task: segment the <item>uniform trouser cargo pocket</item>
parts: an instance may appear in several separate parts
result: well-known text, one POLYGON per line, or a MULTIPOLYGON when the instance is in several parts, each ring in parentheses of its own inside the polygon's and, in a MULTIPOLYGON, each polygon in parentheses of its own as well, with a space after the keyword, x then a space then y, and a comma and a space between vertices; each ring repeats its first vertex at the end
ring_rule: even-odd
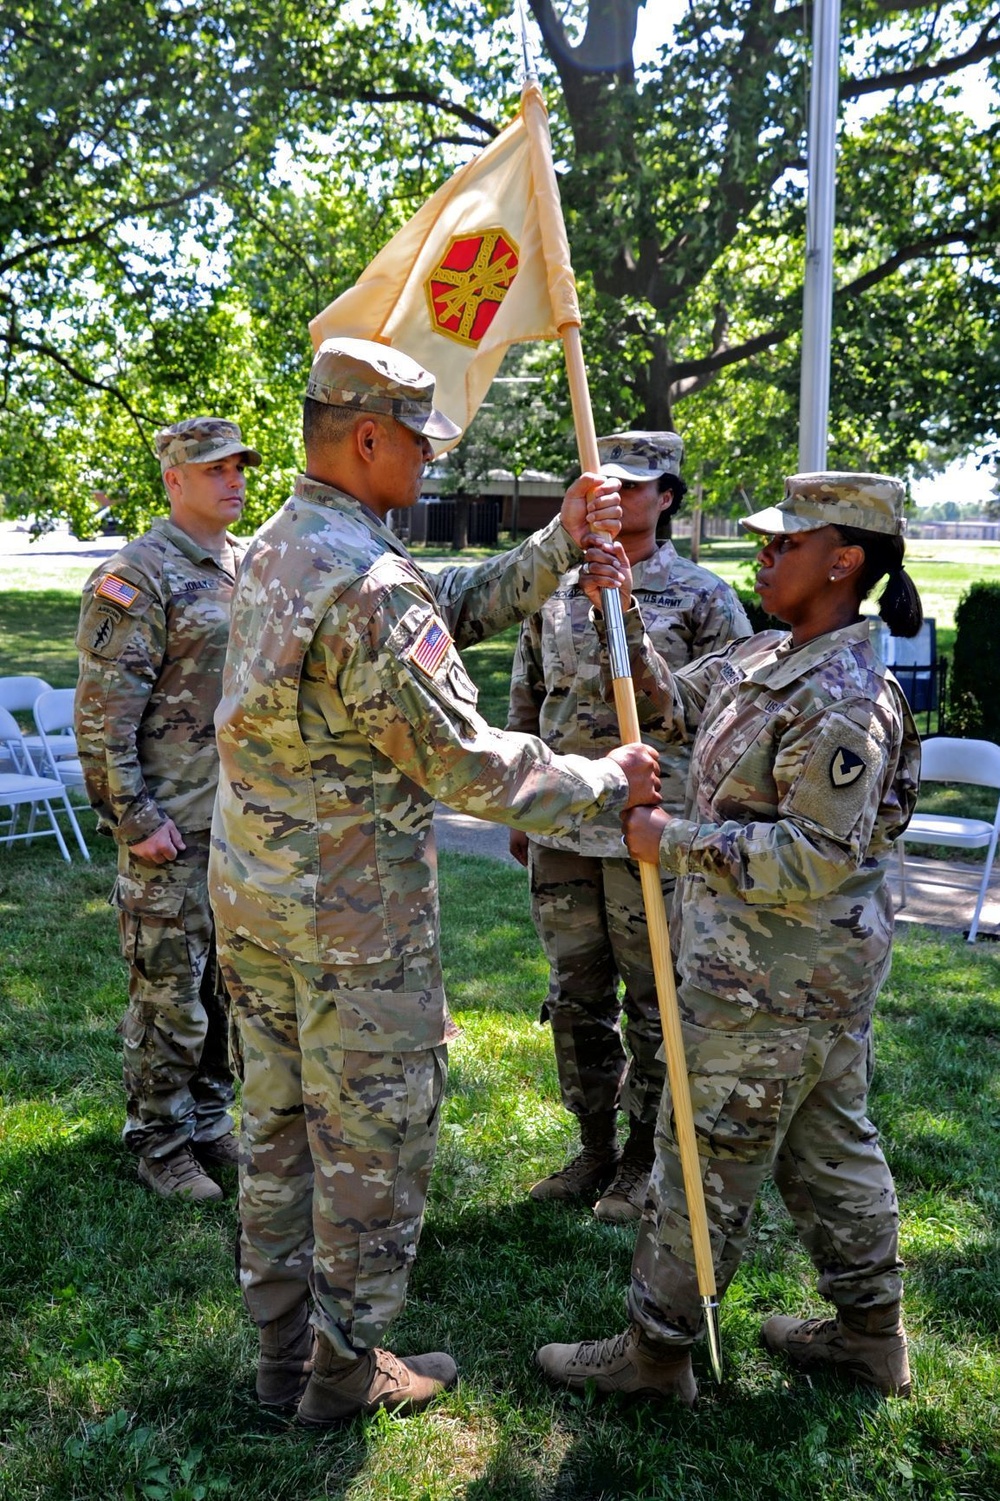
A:
POLYGON ((193 859, 176 862, 178 868, 145 880, 145 863, 127 859, 111 898, 118 911, 121 948, 129 970, 129 1004, 120 1029, 123 1040, 123 1076, 129 1108, 124 1137, 130 1147, 143 1154, 166 1155, 196 1134, 209 1139, 230 1128, 233 1087, 228 1061, 228 1027, 224 994, 219 983, 205 869, 193 859))
MULTIPOLYGON (((739 1008, 710 996, 700 1000, 690 989, 685 996, 686 1007, 716 1025, 683 1024, 688 1077, 717 1284, 721 1294, 734 1274, 742 1254, 758 1189, 774 1160, 780 1138, 802 1088, 810 1041, 809 1027, 764 1028, 756 1016, 742 1023, 739 1008)), ((657 1154, 649 1186, 656 1217, 643 1221, 636 1247, 630 1302, 634 1317, 657 1339, 691 1338, 702 1320, 685 1195, 675 1140, 670 1086, 664 1092, 657 1124, 657 1154)))

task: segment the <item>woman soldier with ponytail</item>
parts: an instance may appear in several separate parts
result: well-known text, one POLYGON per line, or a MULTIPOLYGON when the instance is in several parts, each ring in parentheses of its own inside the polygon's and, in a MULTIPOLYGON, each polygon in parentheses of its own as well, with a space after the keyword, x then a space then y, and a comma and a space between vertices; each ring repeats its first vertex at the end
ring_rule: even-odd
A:
MULTIPOLYGON (((767 612, 790 628, 760 633, 671 674, 644 635, 623 553, 588 569, 588 591, 598 612, 601 586, 621 588, 642 728, 665 738, 693 742, 685 818, 647 807, 623 815, 629 854, 677 875, 673 928, 681 1014, 718 1286, 724 1292, 740 1264, 758 1187, 770 1172, 818 1272, 820 1292, 834 1305, 835 1318, 770 1317, 761 1329, 765 1345, 808 1371, 829 1370, 898 1397, 910 1394, 910 1375, 902 1320, 897 1201, 892 1179, 867 1112, 872 1011, 891 959, 892 911, 885 875, 895 839, 905 830, 916 799, 921 746, 906 700, 875 650, 875 621, 861 615, 861 602, 886 575, 878 612, 894 634, 915 636, 923 620, 919 597, 904 567, 903 484, 890 476, 822 472, 791 477, 781 503, 741 522, 764 537, 755 587, 767 612)), ((631 1327, 615 1338, 544 1347, 537 1356, 547 1375, 570 1386, 696 1399, 690 1351, 703 1319, 667 1088, 656 1127, 656 1158, 634 1256, 628 1303, 631 1327)))

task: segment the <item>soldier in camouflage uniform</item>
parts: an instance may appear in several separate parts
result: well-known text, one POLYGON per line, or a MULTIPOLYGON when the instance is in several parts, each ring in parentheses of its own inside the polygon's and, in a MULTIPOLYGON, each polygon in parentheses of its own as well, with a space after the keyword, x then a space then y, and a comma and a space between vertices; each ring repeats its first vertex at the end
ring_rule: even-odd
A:
MULTIPOLYGON (((872 1011, 891 959, 892 911, 884 874, 894 845, 913 812, 919 773, 919 741, 905 698, 875 652, 872 621, 859 615, 860 601, 888 573, 879 612, 895 634, 915 636, 923 619, 918 596, 903 566, 903 485, 885 476, 823 473, 791 477, 782 503, 742 522, 769 537, 759 556, 758 592, 767 611, 792 627, 790 634, 768 631, 672 674, 642 634, 637 611, 628 611, 640 720, 654 732, 693 742, 689 807, 684 818, 646 809, 625 818, 628 849, 678 876, 674 913, 680 1005, 717 1282, 724 1291, 739 1265, 759 1184, 770 1171, 818 1272, 820 1290, 836 1307, 835 1319, 770 1318, 763 1327, 764 1342, 804 1367, 855 1377, 888 1395, 909 1395, 910 1376, 902 1321, 897 1202, 892 1179, 866 1111, 872 1011)), ((696 1398, 689 1351, 702 1319, 668 1088, 657 1123, 657 1155, 632 1267, 629 1330, 615 1339, 544 1347, 537 1357, 546 1373, 565 1384, 696 1398)))
MULTIPOLYGON (((551 1024, 563 1104, 578 1120, 583 1150, 564 1168, 535 1184, 529 1192, 537 1200, 585 1199, 600 1220, 639 1220, 654 1155, 654 1129, 665 1073, 657 997, 638 867, 623 848, 619 818, 611 813, 585 823, 564 837, 511 835, 511 853, 529 866, 533 920, 550 966, 549 992, 540 1017, 551 1024), (619 1107, 628 1116, 629 1130, 623 1153, 619 1151, 616 1126, 619 1107), (625 1041, 620 1027, 623 1010, 628 1021, 625 1041)), ((602 472, 622 480, 622 528, 619 538, 633 571, 633 593, 650 641, 673 670, 752 632, 733 590, 714 574, 679 556, 670 540, 657 541, 657 525, 679 509, 687 488, 680 473, 684 444, 673 432, 626 432, 598 439, 602 472)), ((507 728, 537 734, 555 751, 598 756, 620 741, 616 714, 601 692, 601 645, 578 567, 566 574, 551 599, 522 625, 512 676, 507 728)), ((663 807, 682 813, 690 752, 686 746, 659 747, 663 807)), ((663 873, 664 899, 673 894, 674 875, 663 873)))
POLYGON ((266 1406, 293 1405, 302 1422, 322 1427, 357 1412, 420 1407, 455 1378, 455 1363, 441 1351, 401 1360, 380 1346, 388 1325, 401 1306, 417 1246, 441 1109, 450 1028, 439 961, 436 863, 431 822, 435 797, 461 810, 539 832, 567 830, 577 818, 636 799, 655 800, 659 764, 646 747, 633 746, 598 761, 553 756, 539 739, 492 730, 476 712, 476 691, 456 651, 534 610, 581 555, 587 492, 595 521, 618 516, 617 483, 590 476, 569 489, 560 518, 506 556, 431 577, 420 572, 384 521, 389 509, 415 504, 432 439, 453 439, 460 431, 433 407, 434 378, 403 354, 367 341, 343 339, 323 343, 310 372, 304 416, 307 474, 251 545, 236 592, 223 696, 216 718, 221 768, 209 879, 243 1063, 241 1255, 244 1298, 261 1334, 256 1392, 266 1406))
POLYGON ((224 997, 220 987, 207 885, 209 834, 218 772, 213 717, 220 693, 232 589, 244 545, 226 530, 243 512, 246 465, 259 465, 261 456, 244 443, 237 424, 217 418, 196 418, 165 428, 155 439, 171 513, 97 569, 85 585, 77 640, 81 667, 76 699, 76 731, 89 799, 98 814, 99 828, 118 842, 119 874, 111 899, 118 910, 123 955, 129 967, 129 1006, 122 1026, 127 1117, 122 1137, 138 1158, 139 1179, 160 1195, 200 1200, 221 1198, 220 1186, 204 1171, 205 1164, 236 1164, 237 1154, 230 1113, 233 1098, 224 997))

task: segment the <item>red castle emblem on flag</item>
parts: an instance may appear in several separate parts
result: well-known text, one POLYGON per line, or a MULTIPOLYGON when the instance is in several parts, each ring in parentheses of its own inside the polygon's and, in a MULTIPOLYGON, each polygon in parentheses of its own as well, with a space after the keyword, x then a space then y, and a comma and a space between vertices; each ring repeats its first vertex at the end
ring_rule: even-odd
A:
POLYGON ((438 332, 467 346, 477 347, 488 330, 516 276, 519 264, 519 249, 512 237, 503 228, 491 228, 480 233, 453 237, 444 256, 425 282, 432 326, 438 332))

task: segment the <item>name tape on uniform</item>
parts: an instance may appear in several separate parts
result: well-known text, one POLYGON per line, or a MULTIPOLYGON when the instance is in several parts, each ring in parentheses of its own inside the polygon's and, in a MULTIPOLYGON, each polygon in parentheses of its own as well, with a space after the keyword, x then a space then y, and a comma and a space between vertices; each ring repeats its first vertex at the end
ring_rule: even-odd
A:
POLYGON ((132 606, 140 594, 140 590, 114 574, 109 574, 104 576, 95 589, 95 595, 108 599, 127 610, 132 606))
POLYGON ((452 639, 440 622, 432 618, 427 621, 407 652, 408 659, 427 676, 433 677, 452 644, 452 639))

